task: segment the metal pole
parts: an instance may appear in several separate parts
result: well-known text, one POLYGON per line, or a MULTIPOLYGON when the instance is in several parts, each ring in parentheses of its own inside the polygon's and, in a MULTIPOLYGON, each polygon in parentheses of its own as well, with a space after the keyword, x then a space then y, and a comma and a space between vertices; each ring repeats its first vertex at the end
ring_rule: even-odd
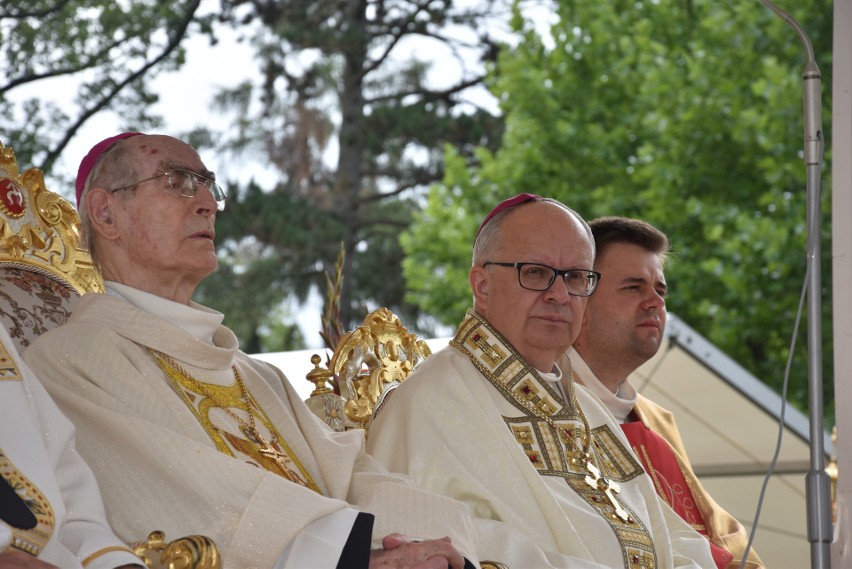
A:
POLYGON ((810 470, 806 478, 808 526, 808 538, 811 545, 811 569, 829 569, 831 564, 830 549, 832 534, 830 482, 825 469, 823 413, 824 413, 822 364, 821 239, 820 170, 823 150, 823 140, 821 106, 821 77, 808 36, 797 22, 788 14, 767 0, 760 0, 770 9, 794 28, 800 37, 807 52, 807 61, 803 70, 804 158, 807 175, 807 223, 808 229, 807 262, 809 266, 808 277, 808 379, 810 434, 810 470))

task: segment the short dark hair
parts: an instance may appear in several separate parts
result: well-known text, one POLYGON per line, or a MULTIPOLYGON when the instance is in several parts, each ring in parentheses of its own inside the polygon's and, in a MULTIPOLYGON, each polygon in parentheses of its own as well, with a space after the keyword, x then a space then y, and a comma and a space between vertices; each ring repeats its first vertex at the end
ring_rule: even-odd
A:
POLYGON ((597 257, 601 257, 605 252, 608 246, 617 243, 633 244, 658 255, 664 263, 670 250, 670 243, 668 237, 661 231, 649 223, 638 219, 615 216, 606 216, 594 220, 589 223, 595 242, 597 257))

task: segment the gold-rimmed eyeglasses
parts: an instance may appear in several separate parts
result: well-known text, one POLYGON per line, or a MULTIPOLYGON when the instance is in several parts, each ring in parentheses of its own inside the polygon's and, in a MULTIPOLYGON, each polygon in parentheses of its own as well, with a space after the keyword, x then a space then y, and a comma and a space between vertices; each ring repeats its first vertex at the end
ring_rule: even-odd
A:
POLYGON ((227 197, 221 186, 212 179, 186 169, 178 168, 173 168, 162 173, 138 181, 132 184, 126 186, 110 189, 112 193, 124 190, 132 189, 142 183, 160 178, 166 176, 170 188, 180 196, 194 198, 200 185, 210 192, 216 202, 218 211, 224 210, 226 197, 227 197))

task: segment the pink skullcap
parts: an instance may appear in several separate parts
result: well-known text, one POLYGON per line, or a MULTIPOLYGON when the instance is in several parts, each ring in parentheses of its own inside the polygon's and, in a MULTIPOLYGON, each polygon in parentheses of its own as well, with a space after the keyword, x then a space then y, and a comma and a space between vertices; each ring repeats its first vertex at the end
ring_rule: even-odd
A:
POLYGON ((81 196, 84 188, 85 183, 91 171, 101 155, 117 142, 123 139, 144 134, 140 132, 125 132, 103 140, 95 145, 82 160, 78 170, 76 181, 76 197, 77 207, 79 208, 81 196))
POLYGON ((485 218, 481 224, 477 232, 477 237, 482 230, 490 220, 500 212, 524 203, 534 201, 538 202, 544 199, 540 196, 528 193, 521 193, 498 204, 485 218))

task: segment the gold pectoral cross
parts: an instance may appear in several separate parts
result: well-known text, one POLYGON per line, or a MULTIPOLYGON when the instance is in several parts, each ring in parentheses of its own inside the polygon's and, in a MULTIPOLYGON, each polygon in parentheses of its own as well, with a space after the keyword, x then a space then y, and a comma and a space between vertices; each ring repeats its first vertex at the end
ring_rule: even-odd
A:
POLYGON ((621 491, 620 487, 617 483, 613 482, 602 476, 600 471, 590 458, 586 461, 585 468, 589 473, 584 479, 587 485, 592 488, 601 491, 607 498, 615 510, 616 515, 624 522, 628 522, 629 518, 629 514, 616 498, 615 494, 621 491))
POLYGON ((254 426, 244 426, 240 428, 246 436, 248 440, 256 445, 256 451, 262 458, 272 462, 276 466, 279 473, 289 480, 298 484, 308 487, 311 487, 296 471, 291 468, 292 460, 288 454, 280 450, 264 437, 259 432, 254 426))

